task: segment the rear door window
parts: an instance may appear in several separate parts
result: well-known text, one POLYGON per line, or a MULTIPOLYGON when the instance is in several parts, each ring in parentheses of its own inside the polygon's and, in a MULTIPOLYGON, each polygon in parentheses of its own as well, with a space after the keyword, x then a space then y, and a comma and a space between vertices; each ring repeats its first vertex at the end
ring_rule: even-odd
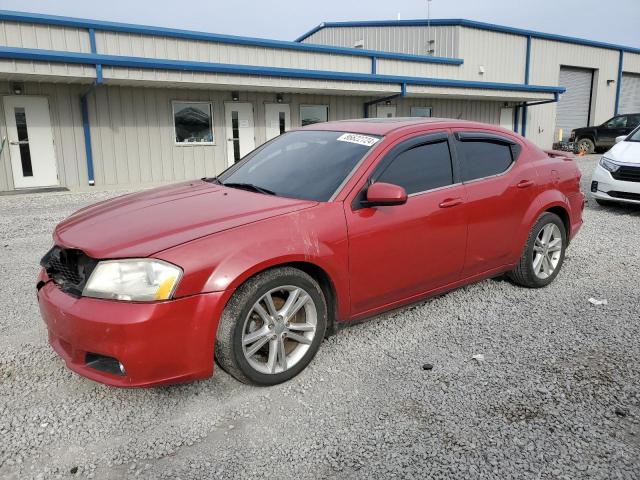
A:
POLYGON ((441 141, 413 146, 398 154, 385 170, 381 174, 376 181, 402 186, 408 194, 417 193, 453 184, 453 174, 451 157, 448 143, 446 139, 441 141))
POLYGON ((480 138, 466 138, 462 137, 456 144, 456 149, 460 157, 462 182, 466 182, 477 179, 489 177, 503 173, 509 169, 515 158, 514 151, 514 145, 505 139, 504 141, 498 138, 492 138, 488 137, 484 139, 480 138))

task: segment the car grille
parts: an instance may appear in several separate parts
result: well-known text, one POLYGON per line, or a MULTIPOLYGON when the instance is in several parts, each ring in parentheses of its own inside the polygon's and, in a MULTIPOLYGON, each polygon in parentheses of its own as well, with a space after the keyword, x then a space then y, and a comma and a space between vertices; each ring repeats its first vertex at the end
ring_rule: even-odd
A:
POLYGON ((622 166, 615 172, 611 173, 612 177, 617 180, 626 181, 636 182, 640 182, 640 167, 630 166, 622 166))
POLYGON ((624 192, 614 191, 610 191, 606 193, 611 197, 616 198, 631 200, 640 201, 640 194, 636 193, 624 192))
POLYGON ((66 292, 76 296, 80 296, 91 273, 97 264, 97 260, 90 257, 80 250, 74 249, 65 249, 55 245, 42 259, 40 263, 45 269, 49 277, 66 292))

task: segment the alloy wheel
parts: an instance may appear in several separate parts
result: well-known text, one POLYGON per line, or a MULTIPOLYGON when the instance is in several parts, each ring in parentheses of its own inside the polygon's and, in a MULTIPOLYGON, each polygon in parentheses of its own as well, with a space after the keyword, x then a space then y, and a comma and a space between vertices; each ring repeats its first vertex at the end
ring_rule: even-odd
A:
POLYGON ((542 228, 536 238, 533 249, 533 270, 536 276, 541 279, 545 279, 553 275, 559 263, 562 253, 562 235, 558 226, 553 223, 549 223, 542 228))
POLYGON ((281 373, 292 367, 299 362, 308 350, 314 339, 317 328, 317 308, 310 294, 298 286, 287 285, 275 288, 267 292, 254 304, 245 320, 242 332, 242 347, 246 361, 257 371, 267 374, 274 374, 281 373))

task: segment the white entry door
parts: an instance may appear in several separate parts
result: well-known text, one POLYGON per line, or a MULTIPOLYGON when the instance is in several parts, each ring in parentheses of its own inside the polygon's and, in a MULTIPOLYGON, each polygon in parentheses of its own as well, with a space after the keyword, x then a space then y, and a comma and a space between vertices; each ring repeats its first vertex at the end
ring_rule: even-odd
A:
POLYGON ((253 105, 249 103, 230 102, 225 104, 225 110, 227 141, 227 158, 229 167, 238 161, 255 148, 254 119, 253 114, 253 105))
POLYGON ((500 115, 500 126, 513 131, 514 129, 514 113, 513 108, 507 108, 501 108, 500 115))
POLYGON ((378 105, 377 108, 377 117, 380 118, 391 118, 396 116, 396 106, 394 105, 378 105))
POLYGON ((267 141, 289 130, 290 130, 290 106, 287 104, 282 104, 275 103, 271 104, 265 104, 265 117, 266 139, 267 141))
POLYGON ((48 99, 44 97, 20 96, 4 96, 3 99, 7 130, 7 141, 10 154, 14 183, 15 188, 23 188, 52 186, 59 185, 51 124, 50 120, 48 99))

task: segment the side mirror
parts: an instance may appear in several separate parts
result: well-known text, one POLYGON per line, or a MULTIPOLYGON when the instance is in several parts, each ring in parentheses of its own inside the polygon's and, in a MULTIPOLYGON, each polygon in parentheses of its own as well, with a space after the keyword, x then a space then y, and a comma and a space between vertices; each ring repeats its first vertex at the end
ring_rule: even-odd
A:
POLYGON ((400 186, 381 182, 370 185, 366 193, 366 203, 368 207, 377 206, 386 206, 401 205, 407 202, 407 194, 405 189, 400 186))
POLYGON ((615 138, 615 142, 616 144, 626 139, 627 135, 621 135, 623 136, 619 136, 615 138))

